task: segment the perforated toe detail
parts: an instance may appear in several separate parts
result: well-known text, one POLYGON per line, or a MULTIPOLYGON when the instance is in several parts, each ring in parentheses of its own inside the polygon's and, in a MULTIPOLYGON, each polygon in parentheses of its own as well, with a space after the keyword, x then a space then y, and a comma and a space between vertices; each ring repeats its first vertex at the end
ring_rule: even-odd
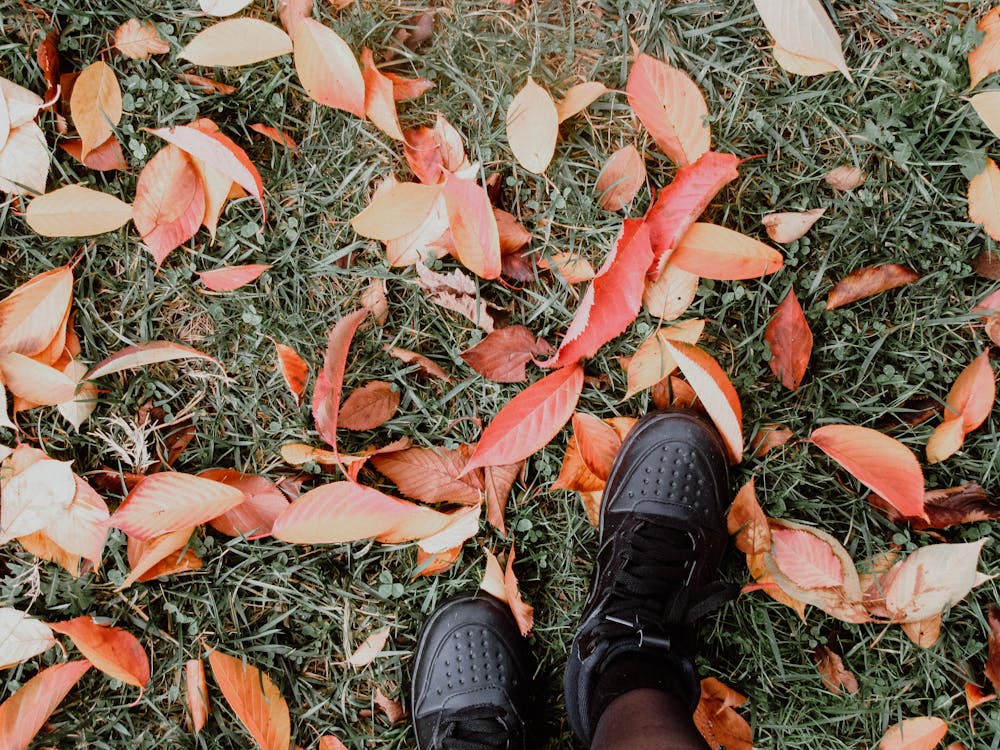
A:
POLYGON ((518 683, 515 669, 512 669, 512 659, 505 649, 497 647, 501 637, 489 627, 476 626, 458 628, 450 634, 440 648, 438 658, 442 659, 448 688, 453 689, 469 686, 508 686, 513 689, 518 683))

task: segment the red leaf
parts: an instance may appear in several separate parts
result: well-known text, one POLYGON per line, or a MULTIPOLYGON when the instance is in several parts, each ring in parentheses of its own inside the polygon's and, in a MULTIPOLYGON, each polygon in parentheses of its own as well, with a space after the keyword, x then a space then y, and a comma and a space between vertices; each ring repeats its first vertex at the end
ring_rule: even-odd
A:
POLYGON ((68 265, 40 273, 15 289, 0 302, 0 350, 14 352, 30 357, 35 357, 45 352, 55 341, 61 349, 73 296, 73 271, 68 265))
POLYGON ((893 263, 859 269, 837 282, 827 298, 826 310, 832 310, 887 290, 913 283, 919 279, 920 275, 904 266, 893 263))
POLYGON ((0 706, 0 747, 4 750, 26 750, 54 711, 91 665, 90 661, 79 660, 53 665, 43 670, 26 683, 0 706))
POLYGON ((252 539, 269 535, 274 522, 288 506, 288 500, 274 483, 262 476, 242 473, 232 469, 209 469, 198 474, 199 477, 219 482, 239 490, 244 494, 245 498, 243 502, 232 509, 210 520, 209 525, 215 530, 232 537, 243 535, 252 539))
POLYGON ((960 486, 939 490, 926 491, 924 510, 928 519, 906 518, 877 494, 869 495, 869 502, 888 517, 894 523, 906 522, 915 530, 942 530, 956 525, 1000 519, 1000 504, 989 498, 978 484, 969 483, 960 486))
POLYGON ((615 247, 610 253, 585 293, 555 357, 539 364, 544 367, 562 367, 592 356, 605 344, 624 332, 637 316, 641 305, 646 274, 652 260, 649 230, 640 219, 626 219, 615 247))
POLYGON ((832 588, 840 586, 845 582, 841 563, 825 541, 807 531, 799 529, 773 529, 771 533, 772 547, 771 552, 777 565, 786 576, 803 589, 832 588))
POLYGON ((924 478, 918 461, 911 451, 897 440, 865 427, 842 424, 819 428, 811 434, 810 440, 867 487, 884 498, 905 516, 914 516, 926 519, 924 507, 924 478))
POLYGON ((470 505, 475 505, 482 501, 484 486, 481 476, 476 472, 458 480, 459 475, 468 461, 469 453, 468 446, 460 446, 460 449, 450 450, 443 448, 415 448, 372 456, 370 460, 377 470, 393 481, 403 495, 427 503, 442 503, 447 502, 470 505))
POLYGON ((377 428, 393 417, 399 407, 401 396, 398 390, 394 391, 389 383, 382 381, 372 381, 353 391, 345 400, 340 409, 339 418, 339 426, 345 429, 363 431, 377 428))
POLYGON ((202 659, 191 659, 185 663, 185 681, 188 707, 191 716, 193 732, 197 735, 203 727, 210 712, 210 705, 208 697, 204 666, 202 659))
POLYGON ((288 750, 291 742, 290 719, 287 703, 271 679, 258 669, 240 660, 213 650, 208 656, 213 675, 228 703, 262 750, 288 750))
POLYGON ((77 160, 89 168, 99 171, 124 170, 128 168, 120 143, 115 136, 111 136, 107 141, 92 149, 84 156, 82 152, 82 140, 77 138, 60 141, 59 146, 77 160))
POLYGON ((443 177, 441 152, 434 129, 424 126, 404 131, 404 156, 412 172, 422 184, 432 185, 441 182, 443 177))
POLYGON ((309 373, 308 365, 292 347, 273 341, 274 346, 279 359, 279 364, 283 378, 290 391, 295 398, 297 404, 301 404, 309 373))
POLYGON ((451 378, 447 372, 439 365, 425 356, 419 353, 393 346, 387 345, 386 350, 389 354, 407 364, 416 365, 424 373, 430 376, 438 378, 450 383, 451 378))
POLYGON ((99 625, 88 615, 67 621, 56 623, 47 623, 54 631, 68 636, 85 657, 98 669, 114 678, 131 685, 142 688, 150 681, 150 666, 149 657, 136 637, 122 629, 105 625, 99 625))
POLYGON ((505 405, 483 432, 476 450, 460 477, 480 467, 512 464, 530 456, 550 442, 572 416, 584 383, 583 367, 572 365, 558 370, 529 386, 505 405))
POLYGON ((526 378, 526 364, 535 357, 550 353, 551 346, 541 338, 537 339, 531 331, 523 326, 511 326, 504 328, 496 329, 476 345, 460 355, 471 368, 484 377, 502 383, 523 382, 526 378))
POLYGON ((534 608, 523 601, 519 588, 518 581, 513 570, 513 565, 515 558, 515 547, 512 545, 507 561, 504 578, 504 590, 506 594, 508 604, 515 618, 522 636, 528 636, 533 628, 533 618, 534 608))
POLYGON ((58 46, 60 35, 56 30, 50 30, 36 50, 36 60, 43 73, 47 86, 44 98, 46 102, 54 102, 59 90, 60 70, 60 59, 58 51, 58 46))
POLYGON ((202 183, 189 158, 183 151, 169 144, 157 153, 145 166, 139 176, 133 208, 133 221, 145 244, 152 252, 158 268, 173 250, 194 236, 201 224, 205 208, 205 195, 202 183))
POLYGON ((213 292, 227 292, 235 290, 255 280, 272 267, 270 265, 254 264, 230 266, 209 271, 198 272, 198 276, 204 285, 213 292))
POLYGON ((146 540, 169 532, 192 528, 220 515, 244 502, 245 496, 240 490, 222 483, 191 475, 177 472, 161 472, 148 476, 132 490, 110 519, 109 525, 141 540, 146 540))
POLYGON ((778 251, 750 237, 717 225, 705 223, 695 223, 682 237, 670 258, 670 262, 684 270, 702 277, 719 280, 733 280, 757 278, 779 271, 785 262, 778 251))
POLYGON ((363 48, 361 54, 362 74, 364 82, 364 100, 365 116, 383 132, 395 140, 403 141, 404 137, 397 116, 393 82, 377 69, 371 51, 367 48, 363 48))
POLYGON ((798 388, 806 371, 813 347, 813 336, 793 289, 790 289, 783 301, 778 306, 774 316, 765 333, 765 337, 773 357, 769 364, 775 375, 784 386, 793 392, 798 388))
POLYGON ((483 279, 494 279, 500 276, 501 258, 498 227, 489 198, 484 188, 472 181, 449 174, 444 184, 443 194, 456 257, 464 266, 483 279))
POLYGON ((649 226, 651 245, 654 257, 654 265, 650 270, 650 277, 657 278, 681 239, 722 188, 737 177, 740 160, 733 155, 708 151, 691 164, 680 169, 671 183, 660 190, 656 201, 647 212, 644 220, 649 226))
POLYGON ((357 328, 368 313, 364 310, 358 310, 343 317, 330 331, 324 361, 324 366, 317 379, 314 389, 312 409, 318 432, 337 454, 336 435, 346 361, 350 345, 357 328))
POLYGON ((397 102, 412 99, 420 96, 437 84, 427 79, 421 78, 409 78, 390 71, 387 71, 382 74, 392 83, 393 97, 397 102))

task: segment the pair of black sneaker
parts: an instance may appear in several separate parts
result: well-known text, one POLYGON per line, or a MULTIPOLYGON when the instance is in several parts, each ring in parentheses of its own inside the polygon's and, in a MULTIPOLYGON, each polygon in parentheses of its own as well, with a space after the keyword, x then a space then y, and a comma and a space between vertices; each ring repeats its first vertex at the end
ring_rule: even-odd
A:
MULTIPOLYGON (((690 412, 666 411, 641 418, 622 445, 607 482, 601 510, 598 552, 590 591, 569 655, 565 676, 565 698, 570 727, 583 744, 590 746, 600 715, 614 699, 636 688, 653 688, 678 695, 694 709, 701 691, 693 664, 693 621, 730 598, 733 591, 718 580, 718 569, 728 540, 724 512, 730 498, 725 451, 715 429, 690 412)), ((540 745, 531 736, 531 662, 527 647, 507 606, 483 591, 451 599, 439 607, 425 623, 417 647, 412 679, 410 711, 419 750, 478 750, 504 748, 523 750, 540 745)))

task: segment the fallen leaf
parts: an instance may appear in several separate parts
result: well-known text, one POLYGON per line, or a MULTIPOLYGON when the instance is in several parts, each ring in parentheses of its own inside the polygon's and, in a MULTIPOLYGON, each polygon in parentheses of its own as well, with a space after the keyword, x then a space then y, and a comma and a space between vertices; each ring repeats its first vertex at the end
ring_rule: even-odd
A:
POLYGON ((254 264, 223 267, 209 271, 198 272, 199 279, 209 290, 217 292, 226 292, 233 291, 254 281, 272 267, 270 265, 254 264))
MULTIPOLYGON (((53 106, 59 95, 60 68, 61 64, 58 49, 60 38, 59 32, 54 29, 48 32, 36 50, 36 60, 43 73, 46 83, 46 91, 43 99, 50 104, 46 106, 53 106)), ((6 138, 0 138, 0 147, 1 149, 6 138)), ((0 91, 0 99, 5 99, 4 95, 0 91)))
POLYGON ((984 39, 968 53, 968 59, 970 74, 970 86, 974 87, 989 75, 1000 70, 1000 8, 994 7, 977 23, 977 30, 984 33, 984 39))
POLYGON ((65 330, 73 293, 73 274, 71 266, 63 266, 39 274, 16 288, 0 302, 0 351, 16 352, 30 357, 39 356, 65 330))
POLYGON ((251 130, 265 136, 280 145, 294 152, 298 150, 298 146, 295 140, 289 135, 280 129, 261 123, 255 123, 248 126, 251 130))
POLYGON ((366 95, 364 79, 357 60, 347 43, 331 29, 312 18, 303 17, 296 23, 294 31, 294 64, 303 87, 310 98, 323 105, 346 111, 360 118, 365 118, 366 95))
POLYGON ((417 263, 415 267, 417 272, 417 285, 428 294, 430 301, 461 314, 474 324, 486 332, 491 333, 494 329, 494 321, 487 309, 487 303, 478 294, 475 282, 457 269, 448 274, 441 274, 429 270, 421 263, 417 263))
POLYGON ((291 742, 290 716, 287 704, 274 682, 257 668, 237 658, 212 650, 208 657, 214 678, 229 705, 262 750, 288 750, 291 742))
POLYGON ((980 426, 990 414, 996 400, 996 388, 995 375, 990 362, 990 354, 988 348, 968 365, 955 381, 948 395, 943 423, 937 427, 927 445, 927 453, 928 463, 937 463, 947 458, 959 449, 966 435, 980 426), (956 431, 958 440, 951 442, 949 438, 949 431, 956 431))
POLYGON ((710 677, 702 679, 699 703, 694 712, 693 719, 695 726, 712 750, 717 750, 723 746, 728 750, 752 750, 753 744, 751 726, 733 709, 744 704, 747 700, 744 696, 714 678, 710 677))
POLYGON ((553 439, 572 416, 583 386, 583 368, 578 365, 571 365, 558 370, 527 387, 502 408, 483 432, 476 450, 460 476, 465 475, 479 467, 513 464, 532 455, 553 439))
POLYGON ((36 233, 48 237, 79 237, 100 234, 118 229, 132 218, 132 207, 114 196, 78 185, 68 185, 38 197, 29 204, 25 214, 25 220, 36 233))
POLYGON ((5 78, 0 77, 0 97, 4 100, 7 107, 11 132, 22 125, 35 120, 45 103, 42 98, 32 91, 5 78))
POLYGON ((790 429, 782 427, 781 425, 764 425, 758 430, 753 439, 750 446, 751 453, 758 458, 765 456, 770 450, 784 445, 795 436, 790 429))
POLYGON ((134 222, 145 244, 152 252, 158 268, 171 252, 196 234, 205 212, 205 191, 189 157, 180 149, 172 145, 168 145, 157 153, 145 166, 139 176, 132 208, 134 222))
POLYGON ((30 121, 11 130, 5 146, 0 151, 0 190, 15 195, 23 195, 31 192, 42 195, 45 191, 50 159, 50 154, 44 133, 36 123, 30 121))
POLYGON ((461 446, 456 449, 450 450, 443 448, 411 448, 390 453, 372 456, 371 461, 377 470, 391 480, 403 495, 425 503, 456 503, 466 505, 474 505, 482 502, 484 490, 483 478, 477 473, 458 478, 470 455, 469 446, 461 446))
POLYGON ((607 211, 619 211, 631 202, 641 187, 645 184, 646 174, 645 162, 634 146, 630 144, 623 147, 610 156, 598 176, 595 188, 598 194, 598 204, 607 211))
POLYGON ((826 208, 818 208, 802 212, 788 212, 767 214, 762 218, 762 222, 771 240, 783 244, 789 243, 798 239, 805 235, 811 228, 825 213, 826 208))
POLYGON ((688 75, 664 62, 641 53, 636 59, 630 71, 626 87, 629 104, 660 149, 679 166, 683 167, 694 162, 711 148, 711 133, 708 123, 708 109, 702 93, 688 75))
POLYGON ((536 259, 539 268, 552 271, 560 276, 569 284, 579 283, 592 280, 596 274, 593 268, 588 260, 572 253, 555 253, 547 257, 543 256, 536 259))
POLYGON ((421 371, 430 376, 438 378, 450 383, 451 378, 449 374, 439 365, 425 356, 419 353, 397 347, 387 345, 386 350, 389 354, 407 364, 416 365, 421 371))
POLYGON ((944 720, 934 717, 919 717, 907 719, 891 726, 879 741, 878 750, 934 750, 948 732, 948 725, 944 720))
POLYGON ((598 98, 609 91, 604 84, 594 81, 588 81, 575 85, 568 89, 560 101, 556 103, 557 116, 560 124, 584 110, 598 98))
POLYGON ((76 381, 58 370, 23 355, 13 352, 0 354, 0 375, 6 386, 15 396, 26 401, 27 405, 19 406, 16 400, 14 406, 15 412, 39 405, 57 405, 75 398, 76 381))
POLYGON ((1000 138, 1000 91, 989 91, 974 95, 969 100, 977 113, 994 135, 1000 138))
POLYGON ((120 142, 113 134, 108 140, 93 149, 84 156, 82 140, 78 138, 67 139, 59 141, 59 147, 83 164, 89 168, 99 171, 105 171, 124 170, 128 168, 120 142))
POLYGON ((346 362, 350 345, 357 328, 368 313, 362 309, 346 315, 332 327, 328 335, 323 367, 317 378, 314 388, 312 411, 317 430, 322 438, 333 448, 335 456, 338 451, 336 437, 346 362))
POLYGON ((835 309, 884 291, 912 283, 920 279, 920 275, 904 266, 893 263, 863 268, 853 272, 836 283, 828 297, 826 305, 827 310, 835 309))
POLYGON ((843 585, 844 577, 841 564, 829 545, 822 539, 804 530, 798 529, 774 529, 771 533, 771 554, 781 571, 798 586, 804 589, 834 588, 843 585))
POLYGON ((537 337, 527 328, 517 325, 494 330, 476 345, 462 352, 461 357, 471 368, 484 377, 496 382, 511 383, 526 381, 526 365, 536 357, 543 356, 551 351, 551 347, 542 339, 537 337))
POLYGON ((69 463, 53 460, 41 451, 21 444, 3 462, 0 474, 0 485, 3 501, 0 505, 0 544, 45 528, 70 507, 76 494, 76 482, 69 463))
POLYGON ((219 482, 239 490, 244 494, 245 498, 240 504, 220 515, 208 520, 209 525, 218 532, 232 537, 243 536, 252 539, 268 536, 275 521, 288 506, 288 500, 275 484, 263 476, 242 473, 232 469, 211 469, 199 472, 198 477, 219 482))
POLYGON ((904 560, 895 564, 881 580, 881 587, 885 594, 885 609, 889 618, 895 622, 917 622, 941 614, 945 609, 959 602, 977 585, 983 582, 979 577, 977 570, 980 551, 987 540, 983 538, 976 542, 960 544, 939 544, 924 546, 912 553, 904 560))
POLYGON ((381 184, 375 192, 369 205, 360 213, 350 220, 350 224, 358 234, 371 239, 387 241, 399 238, 418 229, 431 213, 441 193, 441 189, 436 186, 405 182, 398 182, 391 178, 381 184))
POLYGON ((160 472, 146 477, 131 491, 110 519, 109 525, 141 540, 148 540, 159 535, 200 525, 234 508, 245 501, 245 494, 236 488, 220 482, 180 472, 160 472))
POLYGON ((361 56, 362 74, 364 89, 364 115, 384 133, 395 140, 405 141, 398 119, 396 107, 395 90, 392 80, 380 72, 376 66, 370 49, 363 47, 361 56))
POLYGON ((137 581, 145 581, 159 576, 157 569, 163 563, 168 563, 171 567, 183 561, 183 555, 170 558, 174 553, 184 549, 188 545, 195 528, 191 527, 153 537, 148 542, 133 537, 129 537, 127 549, 130 573, 123 581, 119 588, 124 590, 137 581))
POLYGON ((223 95, 230 95, 236 93, 237 89, 235 87, 198 75, 187 73, 181 73, 177 75, 182 81, 190 85, 201 89, 209 93, 215 93, 223 95))
POLYGON ((622 441, 614 428, 596 416, 580 412, 573 414, 572 422, 577 449, 584 464, 588 470, 602 481, 606 482, 611 471, 614 460, 621 445, 622 441))
POLYGON ((301 404, 309 376, 309 366, 292 347, 272 340, 279 362, 279 367, 283 378, 289 390, 295 398, 296 404, 301 404))
POLYGON ((362 668, 372 663, 384 649, 391 630, 389 626, 378 629, 370 634, 347 659, 347 663, 358 669, 362 668))
MULTIPOLYGON (((83 479, 74 474, 75 492, 71 504, 44 527, 43 531, 50 540, 71 555, 80 557, 92 563, 95 568, 99 568, 108 530, 109 511, 103 498, 83 479)), ((77 565, 70 573, 79 570, 77 565)))
MULTIPOLYGON (((780 47, 793 55, 828 65, 842 73, 849 81, 853 81, 843 55, 841 39, 820 0, 797 0, 793 4, 782 0, 753 0, 766 27, 780 47)), ((783 64, 782 58, 778 57, 779 63, 783 64)))
POLYGON ((57 664, 45 668, 22 686, 0 706, 0 735, 3 739, 5 750, 26 750, 58 706, 92 665, 85 659, 57 664))
POLYGON ((667 321, 673 321, 685 313, 695 299, 701 278, 672 264, 666 263, 658 277, 651 281, 647 278, 646 285, 643 294, 643 307, 652 317, 667 321))
POLYGON ((845 667, 842 657, 831 649, 825 646, 817 646, 814 652, 814 659, 824 684, 831 693, 838 696, 842 694, 842 690, 852 693, 858 692, 859 686, 855 675, 845 667))
POLYGON ((837 190, 845 192, 853 190, 861 186, 866 181, 867 176, 860 168, 844 165, 833 169, 826 173, 823 180, 829 185, 837 190))
POLYGON ((989 629, 988 638, 988 653, 987 660, 984 670, 985 675, 991 683, 995 691, 1000 692, 1000 609, 995 605, 991 604, 988 610, 987 623, 989 629))
POLYGON ((776 378, 790 391, 795 391, 801 383, 806 371, 811 356, 813 344, 813 335, 793 289, 790 289, 784 299, 777 307, 773 318, 766 329, 764 336, 772 356, 769 365, 776 378))
POLYGON ((487 508, 487 519, 488 523, 498 529, 501 534, 506 536, 505 516, 507 504, 515 481, 523 470, 524 462, 518 462, 513 464, 485 467, 483 479, 485 490, 485 500, 487 508))
POLYGON ((114 45, 122 54, 131 59, 147 59, 154 54, 163 54, 170 51, 170 44, 162 38, 154 24, 150 22, 145 22, 132 18, 118 27, 114 33, 114 45))
POLYGON ((391 71, 385 71, 382 75, 392 83, 392 95, 395 102, 405 101, 419 97, 435 86, 436 84, 428 79, 420 78, 411 78, 400 75, 391 71))
POLYGON ((319 743, 318 750, 348 750, 347 746, 342 743, 338 738, 332 735, 326 735, 320 738, 319 743))
POLYGON ((694 223, 682 237, 670 257, 670 262, 682 269, 701 277, 719 280, 733 280, 759 278, 777 271, 783 267, 784 260, 778 251, 748 236, 717 225, 705 223, 694 223))
POLYGON ((515 548, 513 543, 507 559, 504 577, 504 590, 506 594, 507 602, 516 621, 522 636, 526 637, 532 632, 534 608, 523 601, 520 591, 518 581, 513 570, 513 564, 515 560, 515 548))
POLYGON ((103 62, 97 60, 81 72, 74 85, 70 101, 70 110, 73 121, 82 142, 82 152, 85 157, 92 149, 108 140, 122 118, 122 94, 117 78, 113 70, 103 62))
POLYGON ((936 643, 940 636, 942 621, 942 616, 939 614, 920 621, 900 623, 901 629, 914 643, 922 648, 930 648, 936 643))
POLYGON ((372 381, 351 392, 340 407, 339 428, 362 431, 374 429, 382 425, 394 416, 400 404, 401 394, 385 381, 372 381))
POLYGON ((555 357, 538 364, 544 367, 562 367, 592 356, 605 344, 622 333, 635 319, 640 309, 646 272, 652 261, 649 233, 646 225, 639 219, 626 219, 614 246, 585 293, 555 357))
POLYGON ((16 665, 46 651, 57 643, 48 625, 22 611, 4 606, 0 611, 0 669, 5 669, 16 665))
POLYGON ((558 134, 559 119, 555 104, 549 94, 529 76, 525 86, 513 97, 506 114, 506 127, 509 146, 518 163, 528 171, 537 174, 544 173, 552 159, 558 134))
POLYGON ((972 222, 983 225, 988 235, 995 240, 1000 241, 1000 169, 992 159, 987 158, 984 171, 972 179, 969 184, 968 196, 969 204, 969 217, 972 222))
POLYGON ((157 363, 186 359, 204 359, 222 367, 218 360, 193 348, 167 341, 152 341, 126 347, 113 354, 98 364, 86 375, 85 380, 93 380, 108 375, 157 363))
POLYGON ((250 4, 253 0, 199 0, 199 6, 204 13, 213 16, 221 17, 231 15, 241 10, 250 4))
POLYGON ((965 692, 967 705, 969 713, 970 725, 972 724, 972 712, 978 707, 997 698, 996 693, 987 695, 974 683, 967 682, 965 686, 965 692))
POLYGON ((292 52, 292 42, 288 35, 278 27, 261 20, 247 17, 227 20, 213 24, 200 32, 178 53, 178 57, 199 66, 239 66, 257 63, 292 52))
POLYGON ((924 507, 924 478, 919 463, 914 455, 905 445, 894 439, 869 428, 843 424, 831 425, 814 430, 809 439, 865 486, 885 499, 905 516, 926 518, 924 507))
POLYGON ((207 720, 210 710, 210 704, 208 696, 204 665, 201 658, 188 660, 185 664, 185 683, 188 708, 192 723, 192 728, 195 735, 199 734, 207 720))
POLYGON ((727 515, 727 528, 730 535, 735 535, 734 543, 738 550, 748 555, 765 553, 771 549, 771 534, 767 519, 756 498, 754 479, 752 477, 737 493, 727 515))
POLYGON ((694 345, 701 337, 705 324, 705 320, 697 319, 682 322, 675 325, 660 328, 642 343, 631 358, 627 368, 627 391, 624 398, 628 398, 645 389, 653 387, 677 369, 677 364, 667 350, 665 344, 667 340, 681 341, 694 345))
POLYGON ((143 689, 150 680, 150 664, 149 657, 136 637, 120 628, 99 624, 91 617, 83 616, 66 621, 49 624, 53 631, 68 636, 85 657, 97 668, 115 679, 143 689))
POLYGON ((391 725, 397 724, 403 721, 406 717, 406 713, 400 701, 391 699, 385 695, 380 687, 376 689, 373 700, 380 710, 385 714, 391 725))
POLYGON ((879 496, 875 494, 869 496, 870 503, 885 514, 894 523, 906 522, 915 530, 941 530, 956 525, 1000 519, 1000 504, 989 498, 978 484, 970 483, 942 490, 933 490, 926 492, 924 509, 928 519, 906 518, 879 496))
POLYGON ((448 174, 444 183, 442 192, 454 246, 454 255, 465 267, 483 279, 494 279, 500 276, 501 258, 498 226, 489 197, 485 189, 472 180, 464 179, 453 174, 448 174))

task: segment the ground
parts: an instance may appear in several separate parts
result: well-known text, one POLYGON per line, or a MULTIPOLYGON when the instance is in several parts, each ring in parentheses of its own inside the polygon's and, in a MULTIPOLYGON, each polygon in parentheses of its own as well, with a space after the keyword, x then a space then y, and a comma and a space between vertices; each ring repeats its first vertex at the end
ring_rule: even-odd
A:
MULTIPOLYGON (((751 0, 676 2, 442 2, 431 41, 413 53, 392 37, 424 5, 360 0, 337 13, 321 1, 314 12, 352 45, 400 54, 399 72, 429 77, 437 86, 400 109, 404 127, 427 123, 439 111, 464 135, 470 156, 501 176, 501 203, 531 230, 533 258, 572 249, 600 265, 623 219, 597 207, 593 183, 608 154, 630 142, 645 152, 650 178, 628 213, 639 216, 675 171, 633 119, 622 94, 606 95, 568 125, 545 177, 516 167, 506 143, 503 113, 528 74, 553 93, 588 78, 622 90, 635 47, 688 71, 706 95, 716 149, 752 158, 708 210, 710 220, 761 238, 764 213, 827 207, 826 217, 805 237, 784 248, 785 269, 760 281, 703 283, 688 315, 708 318, 705 346, 720 360, 742 398, 747 435, 766 423, 783 423, 801 437, 824 423, 878 425, 921 454, 934 423, 907 425, 910 399, 943 399, 957 374, 984 346, 967 311, 995 284, 973 274, 971 261, 993 242, 967 218, 966 185, 997 146, 968 104, 967 52, 978 40, 974 22, 991 3, 896 0, 833 3, 854 83, 840 76, 796 77, 777 68, 751 0), (794 286, 817 341, 810 369, 800 390, 788 392, 770 374, 763 334, 776 303, 794 286), (834 311, 823 311, 831 284, 856 268, 883 262, 908 264, 923 276, 916 284, 834 311), (821 180, 827 170, 843 164, 864 168, 869 179, 859 190, 840 194, 821 180)), ((175 54, 209 19, 192 14, 195 2, 71 1, 43 6, 59 20, 64 69, 81 68, 103 55, 120 76, 127 113, 117 131, 132 169, 117 173, 93 173, 56 149, 49 185, 81 182, 128 199, 140 169, 160 144, 144 129, 209 117, 246 148, 263 175, 269 215, 261 233, 260 211, 251 200, 236 201, 224 212, 215 244, 204 232, 157 271, 131 226, 88 242, 75 272, 75 323, 86 358, 95 363, 127 343, 163 338, 186 342, 220 359, 226 378, 205 367, 163 365, 103 381, 102 404, 79 434, 44 408, 27 418, 25 439, 87 474, 102 466, 135 469, 109 446, 134 444, 138 409, 147 402, 164 411, 160 422, 191 413, 198 434, 174 466, 184 472, 225 466, 278 478, 291 472, 278 449, 291 440, 320 445, 307 407, 296 407, 276 370, 271 338, 292 345, 317 368, 329 326, 357 306, 358 295, 373 277, 388 282, 389 320, 355 340, 345 388, 377 378, 396 384, 404 396, 400 414, 376 432, 344 436, 346 450, 408 436, 419 446, 466 443, 520 388, 478 378, 459 357, 482 333, 431 302, 414 286, 412 270, 388 268, 379 244, 356 236, 346 221, 365 206, 376 178, 408 172, 400 149, 367 122, 308 101, 287 57, 237 69, 199 70, 175 54), (110 32, 131 17, 155 21, 172 52, 139 62, 107 54, 110 32), (228 295, 206 293, 193 272, 236 263, 271 264, 262 280, 228 295), (386 344, 420 351, 454 373, 450 385, 423 378, 383 352, 386 344), (203 93, 177 80, 184 70, 213 76, 237 88, 231 97, 203 93), (298 157, 247 130, 256 121, 284 129, 301 144, 298 157)), ((479 584, 484 548, 506 549, 511 542, 485 527, 451 572, 414 579, 415 549, 362 543, 317 548, 207 534, 194 542, 206 565, 200 571, 115 591, 128 569, 124 536, 113 531, 101 570, 75 580, 10 543, 0 550, 0 603, 52 620, 84 614, 105 617, 139 635, 153 657, 154 677, 143 696, 92 671, 70 695, 37 745, 90 748, 245 748, 249 740, 221 700, 197 740, 187 730, 179 668, 209 645, 243 657, 272 676, 291 705, 295 740, 306 749, 331 732, 352 748, 412 748, 408 726, 389 727, 372 702, 375 688, 403 697, 419 625, 439 600, 479 584), (387 651, 371 666, 357 671, 341 663, 364 636, 384 624, 393 627, 387 651)), ((978 710, 974 737, 965 714, 964 683, 981 673, 986 651, 985 612, 998 590, 989 582, 948 613, 940 643, 921 650, 896 627, 841 625, 813 609, 805 622, 759 593, 745 594, 706 621, 699 667, 749 696, 745 710, 759 747, 821 749, 871 747, 887 726, 908 716, 941 715, 965 747, 999 747, 1000 713, 978 710), (859 679, 860 693, 835 697, 820 684, 812 652, 818 644, 835 645, 859 679)), ((586 590, 596 536, 574 494, 551 491, 568 434, 534 457, 507 510, 523 594, 536 609, 534 648, 547 749, 570 746, 561 697, 562 667, 586 590)), ((870 510, 859 485, 814 448, 795 441, 761 459, 749 458, 734 471, 734 487, 753 476, 768 515, 815 523, 841 540, 857 560, 897 544, 911 550, 928 539, 870 510)), ((573 315, 581 290, 543 273, 528 285, 483 284, 482 294, 514 321, 555 343, 573 315)), ((68 262, 82 243, 38 238, 7 203, 0 210, 0 297, 39 272, 68 262)), ((652 408, 647 393, 624 401, 625 381, 617 357, 630 355, 657 324, 645 314, 585 366, 602 385, 586 387, 579 408, 602 417, 641 414, 652 408)), ((42 13, 2 0, 0 74, 40 92, 45 85, 32 53, 46 27, 42 13)), ((1000 462, 996 411, 957 457, 925 470, 931 488, 976 481, 996 494, 1000 462)), ((36 671, 37 660, 2 674, 4 697, 36 671)), ((992 536, 992 523, 947 533, 952 542, 992 536)), ((735 550, 724 568, 728 580, 746 582, 746 567, 735 550)), ((987 545, 981 570, 997 572, 1000 554, 987 545)), ((163 450, 164 434, 139 430, 138 439, 163 450)), ((271 8, 260 0, 248 12, 277 22, 271 8)))

